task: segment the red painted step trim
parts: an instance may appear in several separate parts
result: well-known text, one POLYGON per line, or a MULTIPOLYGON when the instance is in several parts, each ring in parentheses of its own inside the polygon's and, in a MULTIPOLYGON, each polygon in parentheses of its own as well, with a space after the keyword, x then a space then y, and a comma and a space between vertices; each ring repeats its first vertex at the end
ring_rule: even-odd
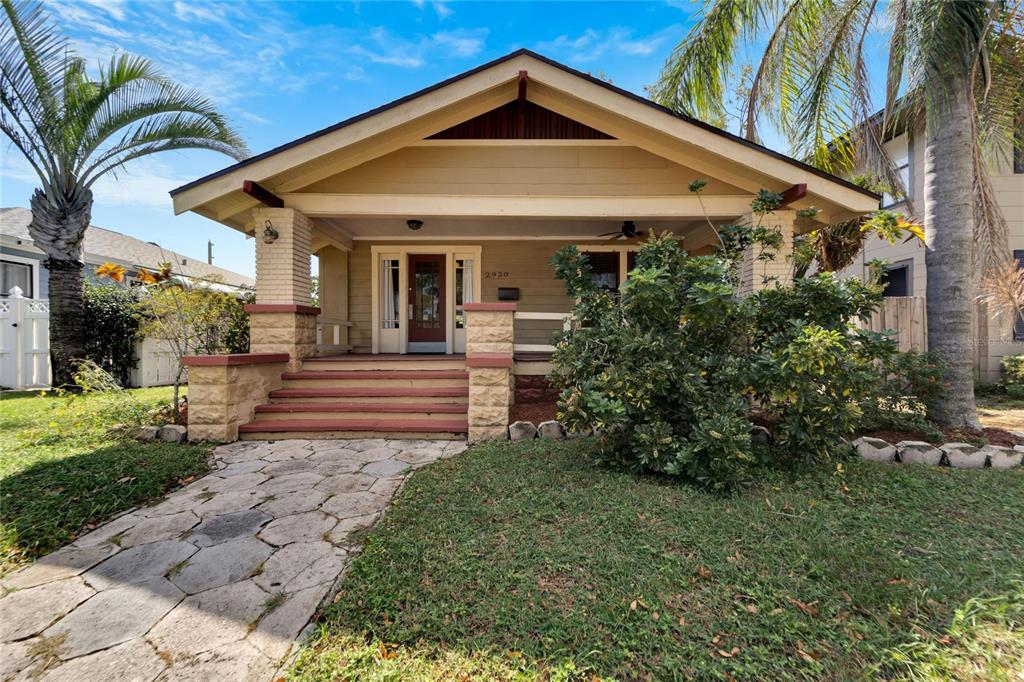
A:
POLYGON ((435 397, 469 396, 469 387, 464 387, 388 388, 295 388, 274 390, 270 394, 270 398, 311 397, 435 397))
POLYGON ((403 420, 399 421, 379 420, 319 420, 274 420, 250 422, 239 427, 240 432, 249 433, 272 432, 345 431, 389 432, 431 432, 464 433, 468 431, 468 420, 403 420))
POLYGON ((289 358, 289 353, 249 353, 247 354, 207 355, 199 356, 186 356, 181 358, 181 364, 188 366, 229 366, 263 364, 271 363, 288 362, 289 358))
POLYGON ((464 370, 306 370, 295 372, 286 372, 282 374, 282 379, 288 380, 299 379, 318 380, 345 379, 441 379, 468 379, 468 373, 464 370))
POLYGON ((310 357, 304 359, 303 363, 320 362, 369 362, 376 361, 387 362, 416 361, 420 362, 425 361, 456 361, 465 359, 465 354, 343 354, 339 355, 310 357))
POLYGON ((427 404, 421 403, 400 404, 390 403, 340 403, 287 403, 258 405, 254 408, 257 413, 264 412, 280 413, 325 412, 368 412, 391 413, 468 413, 468 404, 450 403, 427 404))

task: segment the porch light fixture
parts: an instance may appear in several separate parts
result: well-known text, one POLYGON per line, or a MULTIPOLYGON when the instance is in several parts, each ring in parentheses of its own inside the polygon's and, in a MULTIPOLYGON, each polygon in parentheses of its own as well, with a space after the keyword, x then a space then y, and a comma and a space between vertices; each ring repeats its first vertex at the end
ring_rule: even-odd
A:
POLYGON ((423 227, 424 223, 422 220, 414 219, 407 220, 407 225, 410 230, 417 231, 423 227))
POLYGON ((269 244, 274 242, 278 238, 279 234, 277 230, 273 226, 269 219, 265 221, 265 228, 263 232, 263 239, 264 243, 269 244))

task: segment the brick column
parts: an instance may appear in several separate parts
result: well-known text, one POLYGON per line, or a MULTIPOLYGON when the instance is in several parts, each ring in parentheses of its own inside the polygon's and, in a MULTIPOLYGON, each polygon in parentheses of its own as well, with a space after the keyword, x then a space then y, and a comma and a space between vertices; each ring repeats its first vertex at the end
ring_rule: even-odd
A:
POLYGON ((272 354, 242 354, 211 356, 192 356, 183 358, 182 363, 189 367, 188 388, 188 434, 190 440, 208 440, 229 442, 238 439, 238 426, 253 420, 255 405, 266 403, 270 392, 282 385, 281 375, 287 364, 288 356, 282 353, 272 354))
POLYGON ((256 304, 244 307, 250 314, 250 348, 253 353, 289 353, 289 370, 298 370, 303 358, 316 354, 316 318, 321 310, 311 306, 310 248, 312 225, 309 218, 296 209, 259 207, 252 211, 256 243, 256 304), (268 226, 277 232, 277 238, 268 243, 263 236, 268 226))
POLYGON ((759 221, 762 226, 777 229, 782 236, 782 243, 779 249, 766 249, 765 252, 774 252, 774 260, 760 261, 756 259, 761 250, 760 245, 747 249, 740 267, 740 281, 739 294, 746 295, 770 286, 776 282, 784 286, 792 282, 792 252, 795 211, 781 209, 762 216, 747 214, 741 218, 741 224, 755 226, 759 221))
POLYGON ((468 417, 470 441, 507 438, 508 431, 509 407, 512 402, 513 324, 516 305, 512 303, 467 303, 465 307, 466 321, 467 355, 466 364, 469 375, 469 396, 468 417))

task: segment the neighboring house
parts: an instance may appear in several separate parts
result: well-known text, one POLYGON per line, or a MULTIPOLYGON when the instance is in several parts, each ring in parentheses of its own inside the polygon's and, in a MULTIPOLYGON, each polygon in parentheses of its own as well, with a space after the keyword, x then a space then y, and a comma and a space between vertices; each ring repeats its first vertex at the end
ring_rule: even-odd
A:
MULTIPOLYGON (((86 231, 84 243, 85 276, 95 278, 95 269, 107 261, 126 268, 126 281, 133 282, 139 267, 154 270, 164 263, 171 263, 173 275, 178 281, 187 284, 195 280, 212 280, 227 291, 241 291, 255 287, 254 279, 163 248, 157 244, 137 239, 128 235, 91 225, 86 231)), ((48 299, 48 272, 44 264, 45 254, 34 245, 28 230, 32 212, 24 207, 0 208, 0 296, 6 297, 12 287, 19 286, 26 298, 48 299)))
MULTIPOLYGON (((33 244, 28 229, 32 212, 24 208, 0 208, 0 388, 37 388, 49 385, 48 307, 49 285, 44 253, 33 244), (12 299, 10 291, 16 287, 21 290, 20 300, 12 299)), ((90 225, 84 237, 85 277, 96 280, 95 270, 106 261, 125 267, 127 284, 132 285, 140 268, 155 270, 163 263, 171 262, 173 279, 187 286, 202 279, 207 286, 238 295, 251 291, 256 283, 253 279, 129 236, 90 225)), ((163 341, 146 337, 137 342, 134 353, 138 360, 131 377, 133 387, 171 384, 178 364, 163 341)))
MULTIPOLYGON (((874 236, 867 243, 857 262, 842 272, 846 276, 867 277, 868 262, 877 259, 888 262, 884 277, 887 297, 915 297, 926 296, 925 246, 918 240, 893 244, 874 236)), ((996 198, 1007 222, 1009 247, 1018 263, 1024 268, 1024 150, 1007 144, 1003 150, 989 159, 989 167, 996 198)), ((1024 353, 1024 320, 995 319, 979 304, 975 339, 976 355, 975 368, 979 379, 987 382, 1000 379, 1000 360, 1003 356, 1024 353)), ((883 144, 900 174, 917 215, 912 218, 923 219, 926 207, 924 191, 924 120, 919 118, 898 131, 883 144)), ((885 194, 882 201, 882 207, 897 212, 909 213, 906 197, 885 194)))
POLYGON ((636 230, 670 231, 693 253, 710 252, 717 238, 707 224, 751 219, 749 205, 761 188, 784 193, 784 204, 766 219, 782 232, 781 254, 769 263, 746 259, 741 290, 760 289, 766 276, 787 280, 792 237, 820 224, 795 215, 800 208, 817 206, 821 222, 845 220, 877 210, 879 197, 844 180, 661 106, 529 51, 521 50, 404 98, 219 171, 172 191, 176 213, 192 211, 256 238, 256 304, 250 307, 252 357, 198 358, 190 369, 190 435, 217 438, 391 433, 415 437, 469 432, 470 439, 505 434, 511 400, 536 399, 549 369, 550 332, 561 327, 572 305, 548 261, 559 246, 574 244, 590 254, 596 279, 611 289, 623 282, 638 244, 636 230), (320 309, 310 307, 310 254, 318 255, 320 309), (708 181, 700 198, 687 189, 695 178, 708 181), (317 316, 327 338, 316 343, 317 316))

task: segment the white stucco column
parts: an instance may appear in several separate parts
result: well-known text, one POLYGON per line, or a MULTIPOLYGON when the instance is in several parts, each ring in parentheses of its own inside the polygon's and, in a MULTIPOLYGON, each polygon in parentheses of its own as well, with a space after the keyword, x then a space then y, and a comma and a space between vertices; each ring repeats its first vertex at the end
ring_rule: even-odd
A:
POLYGON ((740 267, 740 281, 739 294, 746 295, 775 284, 786 285, 792 283, 792 254, 794 230, 795 211, 788 209, 780 209, 762 216, 750 213, 741 218, 741 224, 753 227, 759 225, 777 230, 783 239, 778 249, 767 248, 757 245, 747 249, 740 267), (758 256, 762 253, 774 255, 772 260, 758 260, 758 256))

